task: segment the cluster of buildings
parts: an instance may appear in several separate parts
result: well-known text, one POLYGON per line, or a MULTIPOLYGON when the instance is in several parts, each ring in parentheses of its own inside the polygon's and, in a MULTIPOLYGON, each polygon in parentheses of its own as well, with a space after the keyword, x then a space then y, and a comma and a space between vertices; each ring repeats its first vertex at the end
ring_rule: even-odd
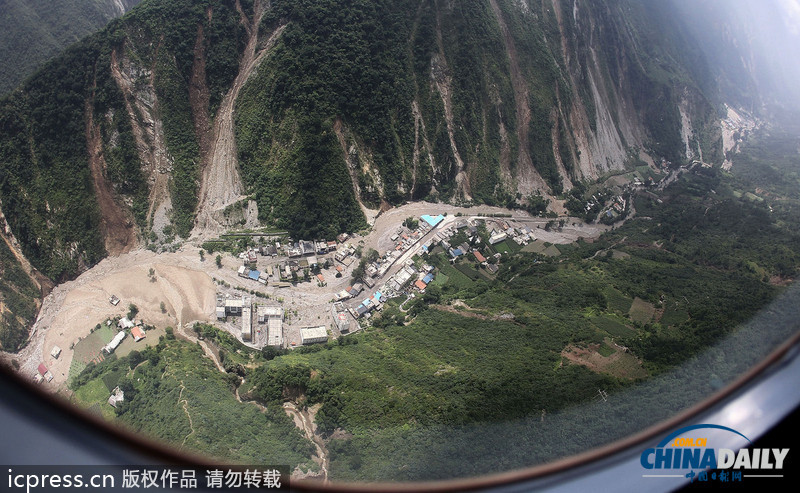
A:
POLYGON ((266 344, 272 346, 283 347, 283 332, 284 310, 281 306, 254 305, 250 297, 246 296, 238 297, 223 296, 218 293, 216 307, 216 316, 218 320, 223 321, 230 317, 241 317, 241 325, 238 333, 243 342, 254 342, 256 333, 261 333, 261 326, 266 326, 266 344), (254 327, 254 311, 256 324, 254 327))
POLYGON ((503 241, 509 239, 517 243, 518 245, 523 246, 536 239, 532 230, 526 225, 520 225, 514 226, 505 221, 499 222, 491 222, 486 226, 490 234, 489 243, 494 245, 503 241))
POLYGON ((371 312, 376 311, 382 311, 382 305, 387 299, 380 291, 376 291, 375 294, 366 299, 355 308, 350 308, 350 312, 356 319, 363 317, 368 318, 371 316, 371 312))

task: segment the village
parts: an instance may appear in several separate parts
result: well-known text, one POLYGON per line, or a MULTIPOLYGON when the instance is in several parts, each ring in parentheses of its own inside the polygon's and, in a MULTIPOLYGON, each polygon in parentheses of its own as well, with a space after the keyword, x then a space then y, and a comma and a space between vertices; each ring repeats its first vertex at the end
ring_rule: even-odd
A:
MULTIPOLYGON (((276 348, 288 350, 346 337, 369 327, 389 303, 403 308, 430 289, 494 279, 507 255, 523 251, 549 256, 561 255, 557 245, 595 238, 609 227, 577 221, 567 223, 491 206, 466 208, 439 204, 413 203, 381 215, 369 231, 322 240, 299 240, 267 232, 226 233, 225 237, 234 237, 234 248, 215 249, 187 245, 175 253, 158 253, 142 250, 108 259, 76 280, 59 287, 47 300, 33 331, 31 344, 20 356, 21 368, 32 378, 58 392, 68 390, 67 384, 89 364, 96 364, 114 355, 122 357, 158 343, 162 336, 172 334, 193 340, 195 323, 212 324, 253 349, 276 348)), ((109 387, 112 399, 124 399, 121 393, 109 387)))
POLYGON ((561 254, 551 243, 537 239, 537 231, 544 233, 541 225, 529 225, 507 217, 423 215, 418 218, 409 218, 389 231, 387 241, 380 242, 386 249, 382 252, 364 248, 363 241, 343 233, 334 241, 314 241, 285 239, 250 248, 238 255, 241 262, 237 269, 238 285, 227 283, 216 293, 216 323, 245 344, 258 349, 268 346, 290 348, 323 342, 353 333, 368 325, 390 299, 404 297, 408 300, 424 292, 442 271, 424 260, 432 256, 447 259, 453 268, 466 272, 470 278, 492 279, 499 270, 503 255, 524 249, 552 256, 561 254), (317 304, 298 307, 297 291, 316 296, 317 304))

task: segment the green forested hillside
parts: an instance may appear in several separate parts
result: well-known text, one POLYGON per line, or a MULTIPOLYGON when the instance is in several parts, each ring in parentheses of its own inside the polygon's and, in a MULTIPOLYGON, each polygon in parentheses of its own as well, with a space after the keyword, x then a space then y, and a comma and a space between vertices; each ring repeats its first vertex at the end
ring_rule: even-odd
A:
POLYGON ((108 21, 123 14, 142 0, 113 1, 109 0, 61 0, 54 2, 42 0, 3 0, 0 4, 0 94, 5 94, 14 88, 45 62, 85 36, 103 27, 108 21))
POLYGON ((555 197, 575 183, 593 180, 611 168, 620 168, 637 148, 679 163, 702 150, 706 161, 715 162, 720 156, 713 91, 700 58, 668 8, 627 0, 532 5, 504 0, 363 2, 321 1, 238 2, 234 0, 147 0, 99 33, 74 46, 0 103, 0 191, 8 221, 33 264, 54 279, 67 278, 106 255, 140 244, 204 231, 195 216, 202 208, 224 227, 239 226, 232 212, 252 198, 258 206, 258 220, 288 229, 295 236, 326 236, 365 225, 359 203, 374 209, 420 198, 522 206, 537 191, 555 197), (688 143, 691 155, 682 153, 680 103, 696 131, 688 143), (226 96, 233 98, 233 117, 217 114, 226 96), (213 176, 232 176, 230 183, 201 197, 201 191, 217 188, 213 176))
MULTIPOLYGON (((73 383, 79 399, 93 395, 87 391, 96 387, 103 390, 96 392, 99 404, 105 406, 109 394, 117 385, 125 392, 125 399, 116 409, 116 422, 137 433, 142 433, 166 442, 180 449, 241 464, 258 465, 270 464, 287 465, 292 469, 300 464, 305 469, 312 466, 310 458, 313 449, 279 406, 271 406, 263 410, 251 403, 238 402, 232 391, 235 375, 222 375, 197 345, 175 339, 168 328, 168 335, 155 346, 118 359, 112 357, 97 366, 89 365, 73 383)), ((95 402, 83 402, 89 406, 95 402)))
MULTIPOLYGON (((749 177, 699 166, 656 195, 648 192, 634 197, 637 216, 590 244, 557 245, 557 257, 528 252, 509 245, 482 246, 486 253, 504 250, 496 278, 468 258, 451 265, 441 252, 422 259, 437 267, 436 281, 400 311, 399 300, 391 300, 366 330, 323 344, 286 351, 252 352, 209 327, 199 327, 199 333, 223 350, 230 384, 241 384, 236 374, 246 376, 237 393, 274 409, 284 401, 317 408, 315 421, 326 442, 332 480, 426 480, 486 474, 536 464, 605 444, 682 411, 731 381, 795 331, 800 318, 797 286, 784 286, 797 275, 800 262, 796 193, 780 193, 795 180, 798 158, 784 153, 789 136, 760 136, 737 163, 754 163, 749 177), (782 303, 763 308, 778 298, 782 303)), ((142 370, 137 397, 122 412, 122 421, 139 423, 132 412, 139 405, 156 410, 174 401, 160 392, 166 384, 154 385, 164 371, 172 379, 174 362, 153 372, 142 370)), ((150 425, 140 428, 174 441, 182 436, 150 425)), ((243 451, 208 450, 236 461, 248 456, 243 451)), ((78 387, 107 373, 102 367, 79 382, 78 387)), ((170 342, 161 353, 164 358, 174 349, 170 342)))

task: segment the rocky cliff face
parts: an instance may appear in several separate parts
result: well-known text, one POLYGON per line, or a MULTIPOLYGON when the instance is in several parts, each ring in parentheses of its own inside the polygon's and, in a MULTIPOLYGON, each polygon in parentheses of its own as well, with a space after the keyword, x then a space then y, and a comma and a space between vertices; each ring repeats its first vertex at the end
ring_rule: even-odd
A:
POLYGON ((558 196, 578 182, 591 181, 638 158, 722 162, 720 126, 702 57, 667 6, 631 0, 387 0, 346 2, 339 0, 168 1, 145 1, 127 16, 68 51, 0 104, 0 192, 9 226, 31 262, 53 279, 68 277, 102 257, 144 244, 168 242, 177 235, 203 237, 229 228, 271 223, 302 236, 326 236, 360 227, 378 211, 407 200, 428 199, 456 202, 524 205, 532 195, 558 196))

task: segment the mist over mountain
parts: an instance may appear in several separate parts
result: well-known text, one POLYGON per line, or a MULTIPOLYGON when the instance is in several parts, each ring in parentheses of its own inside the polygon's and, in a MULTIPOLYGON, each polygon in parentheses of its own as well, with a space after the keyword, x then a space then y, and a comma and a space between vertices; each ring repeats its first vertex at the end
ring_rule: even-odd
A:
POLYGON ((142 0, 61 0, 57 1, 31 0, 1 0, 0 5, 0 94, 4 94, 14 88, 44 62, 60 52, 70 44, 78 41, 85 36, 104 26, 109 20, 122 15, 142 0))
POLYGON ((696 39, 704 54, 713 73, 721 95, 731 104, 742 106, 749 111, 767 116, 777 113, 796 112, 800 107, 800 86, 796 83, 800 76, 800 66, 797 62, 800 57, 800 4, 795 0, 778 0, 770 2, 751 2, 744 0, 723 1, 713 0, 692 1, 686 0, 672 0, 689 30, 696 39))

